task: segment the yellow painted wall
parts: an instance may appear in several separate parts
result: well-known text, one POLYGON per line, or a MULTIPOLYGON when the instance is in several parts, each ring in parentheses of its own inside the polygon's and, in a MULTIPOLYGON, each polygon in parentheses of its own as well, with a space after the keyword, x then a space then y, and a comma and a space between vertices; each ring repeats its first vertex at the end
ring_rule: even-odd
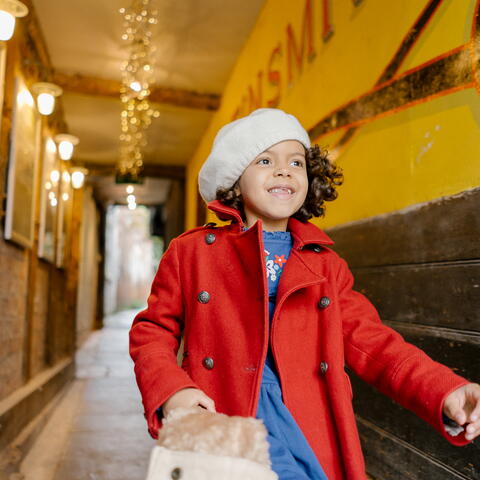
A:
MULTIPOLYGON (((267 0, 233 70, 223 95, 220 109, 216 112, 187 169, 187 208, 186 229, 196 226, 197 177, 199 169, 209 153, 214 136, 220 127, 233 119, 240 106, 239 116, 244 116, 255 108, 269 106, 268 99, 274 98, 280 87, 280 101, 277 106, 297 116, 306 129, 310 129, 329 113, 371 90, 403 41, 408 32, 429 2, 425 0, 407 0, 400 2, 386 2, 382 0, 364 0, 357 6, 351 1, 328 2, 333 34, 327 42, 321 38, 324 18, 323 0, 267 0), (307 6, 311 7, 313 58, 307 61, 307 41, 301 72, 294 67, 291 85, 287 85, 287 30, 290 23, 298 47, 301 43, 307 6), (280 71, 281 79, 279 87, 267 81, 267 67, 272 51, 278 44, 281 50, 272 63, 272 69, 280 71), (251 104, 247 101, 249 85, 258 96, 257 77, 259 71, 264 73, 261 79, 262 95, 259 102, 251 104)), ((335 160, 344 170, 345 182, 339 189, 339 199, 327 204, 326 217, 311 220, 322 228, 394 211, 407 206, 452 194, 480 185, 480 87, 471 84, 383 116, 361 125, 352 139, 335 160)), ((472 28, 475 12, 479 7, 477 0, 443 0, 397 71, 394 78, 437 57, 471 42, 472 28)), ((311 141, 331 150, 345 130, 337 130, 311 141)), ((219 221, 210 212, 207 221, 219 221)))

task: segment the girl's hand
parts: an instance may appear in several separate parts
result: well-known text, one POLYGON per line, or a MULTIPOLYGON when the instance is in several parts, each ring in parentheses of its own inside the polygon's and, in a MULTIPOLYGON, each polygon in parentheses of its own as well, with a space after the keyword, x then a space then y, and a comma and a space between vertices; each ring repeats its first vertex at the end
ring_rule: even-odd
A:
POLYGON ((163 415, 166 417, 170 411, 176 408, 181 407, 187 408, 197 406, 200 408, 204 408, 211 412, 216 413, 214 400, 209 397, 201 390, 193 388, 185 388, 180 390, 167 399, 162 406, 163 415))
POLYGON ((465 439, 472 440, 480 435, 480 385, 475 383, 469 383, 453 391, 446 398, 443 407, 443 413, 462 426, 467 424, 465 431, 465 439))

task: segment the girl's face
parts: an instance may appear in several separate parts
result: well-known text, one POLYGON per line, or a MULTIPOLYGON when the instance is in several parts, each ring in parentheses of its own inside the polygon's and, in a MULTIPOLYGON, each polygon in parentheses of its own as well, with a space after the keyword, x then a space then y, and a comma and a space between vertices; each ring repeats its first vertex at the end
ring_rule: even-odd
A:
POLYGON ((271 146, 255 158, 245 170, 240 178, 236 193, 241 193, 246 217, 246 224, 249 229, 258 219, 262 219, 262 228, 267 231, 286 230, 289 217, 295 213, 304 203, 308 189, 308 181, 304 146, 298 140, 286 140, 271 146))

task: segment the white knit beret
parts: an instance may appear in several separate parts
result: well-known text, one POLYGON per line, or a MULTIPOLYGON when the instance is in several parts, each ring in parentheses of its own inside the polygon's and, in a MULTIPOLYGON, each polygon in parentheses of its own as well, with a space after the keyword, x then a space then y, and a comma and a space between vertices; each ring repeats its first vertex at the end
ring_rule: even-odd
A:
POLYGON ((200 170, 198 180, 200 193, 205 202, 210 202, 216 198, 216 192, 219 187, 230 188, 242 174, 247 167, 256 156, 278 142, 286 140, 299 140, 307 149, 311 146, 308 134, 296 117, 277 108, 259 108, 246 116, 235 120, 223 126, 217 133, 210 153, 200 170))

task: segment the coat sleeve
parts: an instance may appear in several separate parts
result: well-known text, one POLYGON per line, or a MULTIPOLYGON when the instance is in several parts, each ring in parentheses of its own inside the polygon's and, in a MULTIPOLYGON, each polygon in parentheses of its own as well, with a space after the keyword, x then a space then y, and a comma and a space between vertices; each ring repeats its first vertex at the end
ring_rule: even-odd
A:
POLYGON ((151 291, 147 303, 147 308, 136 315, 129 332, 129 349, 130 355, 135 365, 134 369, 144 408, 144 415, 147 420, 149 432, 153 438, 158 438, 158 430, 161 426, 156 411, 171 395, 184 388, 190 387, 199 388, 186 372, 177 363, 177 354, 179 347, 183 322, 183 312, 182 289, 179 273, 179 264, 177 246, 174 238, 162 258, 152 284, 151 291))
POLYGON ((369 300, 361 293, 352 289, 354 278, 345 260, 339 257, 340 265, 337 278, 339 289, 339 306, 341 311, 346 363, 359 377, 417 415, 432 426, 453 445, 462 446, 469 443, 463 432, 454 437, 445 430, 442 415, 443 404, 449 393, 470 381, 454 373, 452 369, 435 361, 422 350, 407 341, 395 330, 382 323, 377 310, 369 300))

